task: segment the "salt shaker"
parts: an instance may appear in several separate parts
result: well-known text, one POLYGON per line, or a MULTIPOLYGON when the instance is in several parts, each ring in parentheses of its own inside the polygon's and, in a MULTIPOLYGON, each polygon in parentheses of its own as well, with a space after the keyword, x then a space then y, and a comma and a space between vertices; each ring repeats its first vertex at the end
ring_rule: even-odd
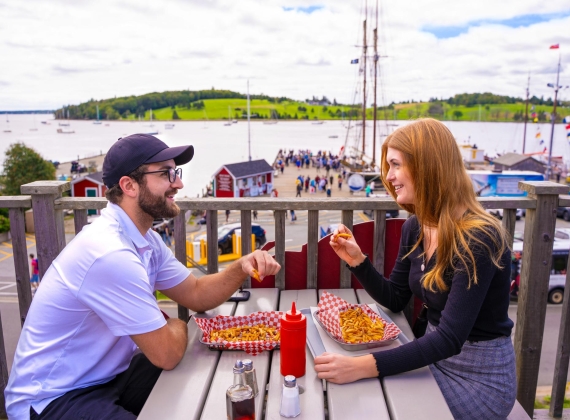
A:
POLYGON ((237 360, 233 368, 234 378, 233 385, 228 388, 226 392, 226 400, 227 416, 228 420, 234 420, 238 419, 243 420, 255 420, 255 402, 253 392, 251 387, 245 383, 245 369, 242 360, 237 360))
POLYGON ((299 389, 296 383, 296 378, 291 375, 287 375, 284 379, 284 384, 283 386, 280 413, 281 416, 287 418, 293 418, 299 416, 301 412, 300 403, 299 393, 299 389))
POLYGON ((254 397, 258 397, 257 396, 259 392, 258 387, 256 376, 256 371, 253 365, 253 361, 249 359, 243 359, 243 365, 245 369, 244 375, 245 377, 245 384, 250 386, 252 389, 254 397))

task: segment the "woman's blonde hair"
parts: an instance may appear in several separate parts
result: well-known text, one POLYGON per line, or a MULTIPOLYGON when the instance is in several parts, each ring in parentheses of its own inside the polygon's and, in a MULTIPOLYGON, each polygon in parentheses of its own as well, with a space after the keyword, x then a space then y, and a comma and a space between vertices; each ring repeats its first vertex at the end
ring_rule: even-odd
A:
MULTIPOLYGON (((414 122, 398 129, 385 140, 382 147, 381 170, 384 187, 396 199, 395 187, 386 179, 390 168, 387 159, 388 147, 397 150, 403 154, 403 167, 408 170, 414 184, 415 194, 415 205, 409 204, 400 205, 408 212, 416 215, 420 226, 437 228, 437 248, 435 268, 425 274, 422 280, 425 288, 431 291, 445 291, 449 289, 444 279, 446 268, 466 267, 469 275, 469 287, 478 282, 473 245, 480 244, 487 250, 495 266, 502 270, 501 258, 507 246, 507 234, 498 221, 484 210, 477 200, 472 183, 465 169, 458 145, 452 134, 444 124, 434 119, 426 118, 414 122), (489 237, 494 245, 494 250, 488 245, 489 241, 485 241, 485 236, 489 237), (456 214, 462 209, 467 209, 463 215, 456 214)), ((423 240, 425 234, 421 228, 418 240, 406 256, 416 249, 423 240)))

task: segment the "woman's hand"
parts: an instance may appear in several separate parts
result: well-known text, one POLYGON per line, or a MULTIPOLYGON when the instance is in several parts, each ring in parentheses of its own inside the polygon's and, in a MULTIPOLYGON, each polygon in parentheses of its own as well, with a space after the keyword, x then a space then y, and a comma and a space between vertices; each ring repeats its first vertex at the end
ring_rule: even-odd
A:
POLYGON ((356 357, 352 357, 336 354, 329 353, 325 352, 320 356, 315 357, 314 361, 317 374, 319 379, 324 379, 330 382, 340 384, 348 383, 356 381, 360 379, 377 377, 379 375, 374 357, 371 355, 356 357))
POLYGON ((340 224, 330 237, 330 245, 339 257, 352 267, 355 267, 362 263, 367 257, 362 253, 360 248, 356 242, 352 233, 344 224, 340 224), (339 234, 347 234, 351 237, 346 238, 339 234))

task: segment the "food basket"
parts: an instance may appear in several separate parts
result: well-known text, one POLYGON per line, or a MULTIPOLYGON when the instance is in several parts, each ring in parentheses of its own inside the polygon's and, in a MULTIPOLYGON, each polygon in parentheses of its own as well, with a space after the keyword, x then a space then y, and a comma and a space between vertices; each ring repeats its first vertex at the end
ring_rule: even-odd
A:
POLYGON ((213 318, 194 318, 196 323, 202 331, 199 341, 211 349, 222 350, 241 350, 252 355, 256 355, 265 350, 271 350, 279 347, 279 341, 268 340, 248 341, 227 341, 223 340, 215 341, 210 341, 210 333, 214 330, 224 330, 230 328, 236 327, 264 325, 267 327, 272 327, 279 331, 280 327, 280 319, 284 312, 278 311, 267 311, 263 312, 257 312, 244 316, 225 316, 219 315, 213 318))
POLYGON ((313 317, 330 338, 338 344, 342 348, 348 351, 354 351, 363 350, 390 345, 397 339, 401 331, 397 325, 392 322, 388 322, 379 315, 367 305, 350 304, 343 299, 328 292, 324 291, 321 296, 318 306, 318 310, 314 312, 313 317), (379 320, 384 324, 384 336, 381 340, 356 343, 350 343, 345 341, 342 337, 342 333, 340 325, 340 313, 348 309, 353 309, 360 308, 364 311, 372 321, 379 320))

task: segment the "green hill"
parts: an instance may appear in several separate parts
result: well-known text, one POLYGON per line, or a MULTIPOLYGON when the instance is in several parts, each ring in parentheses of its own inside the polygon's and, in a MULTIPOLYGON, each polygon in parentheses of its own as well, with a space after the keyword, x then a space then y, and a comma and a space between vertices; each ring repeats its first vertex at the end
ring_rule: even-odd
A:
MULTIPOLYGON (((97 101, 93 100, 77 105, 67 106, 55 111, 56 118, 87 119, 95 119, 98 106, 101 120, 123 120, 150 119, 150 109, 155 120, 214 120, 247 119, 247 104, 246 95, 236 92, 212 89, 203 91, 172 91, 135 96, 115 98, 97 101)), ((485 93, 477 94, 460 94, 445 100, 432 99, 428 102, 407 102, 378 108, 377 115, 378 119, 397 120, 406 120, 424 117, 430 117, 442 120, 510 122, 515 121, 523 121, 525 105, 522 99, 485 93), (479 105, 480 101, 489 101, 479 105)), ((252 119, 290 119, 323 120, 362 119, 361 106, 336 104, 318 105, 312 103, 327 103, 324 98, 320 101, 315 98, 311 101, 297 101, 284 97, 275 98, 264 95, 251 95, 250 107, 252 119)), ((534 111, 529 106, 529 120, 533 119, 533 111, 537 122, 547 122, 552 108, 552 99, 546 100, 532 97, 534 111)), ((570 113, 570 102, 559 104, 557 121, 570 113)), ((373 108, 367 108, 367 119, 373 119, 373 108)))

